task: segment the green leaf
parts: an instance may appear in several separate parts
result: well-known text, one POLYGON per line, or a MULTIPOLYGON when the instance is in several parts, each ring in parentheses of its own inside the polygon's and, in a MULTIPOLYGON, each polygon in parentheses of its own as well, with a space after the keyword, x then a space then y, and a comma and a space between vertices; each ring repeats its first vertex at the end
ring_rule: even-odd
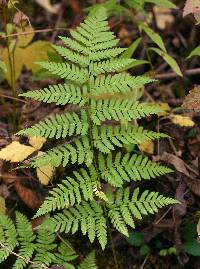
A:
POLYGON ((120 57, 121 58, 131 58, 139 45, 141 41, 141 38, 137 38, 126 50, 126 51, 121 54, 120 57))
POLYGON ((186 252, 191 255, 196 256, 200 256, 200 245, 196 240, 192 240, 192 241, 187 242, 183 244, 183 248, 185 251, 186 252))
POLYGON ((170 66, 174 71, 177 74, 182 77, 183 75, 180 69, 180 68, 177 63, 170 55, 163 51, 157 48, 151 48, 148 50, 151 50, 155 52, 163 58, 170 66))
POLYGON ((155 32, 149 27, 143 23, 140 23, 139 26, 139 28, 145 32, 153 42, 157 44, 160 48, 162 50, 167 53, 166 48, 162 39, 160 35, 155 32))
POLYGON ((194 49, 192 51, 186 59, 189 59, 194 56, 200 56, 200 46, 199 46, 194 49))
POLYGON ((133 232, 129 233, 129 238, 128 236, 127 241, 130 245, 138 247, 144 245, 145 241, 144 240, 143 234, 140 232, 133 232))
POLYGON ((152 3, 159 6, 168 8, 172 8, 177 9, 177 6, 175 4, 168 0, 145 0, 145 3, 152 3))

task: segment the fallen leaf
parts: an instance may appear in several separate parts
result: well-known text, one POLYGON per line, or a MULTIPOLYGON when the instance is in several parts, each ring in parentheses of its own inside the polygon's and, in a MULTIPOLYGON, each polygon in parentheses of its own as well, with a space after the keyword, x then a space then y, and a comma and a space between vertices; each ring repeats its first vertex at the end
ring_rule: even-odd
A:
POLYGON ((48 60, 48 52, 53 52, 54 50, 52 47, 50 42, 44 41, 37 41, 35 42, 34 42, 27 47, 25 49, 23 52, 23 62, 27 69, 33 71, 31 72, 35 73, 41 69, 41 66, 40 66, 34 62, 40 61, 44 61, 48 60))
POLYGON ((186 167, 186 163, 181 159, 175 155, 168 153, 164 152, 166 153, 164 153, 160 156, 160 160, 164 161, 173 165, 176 169, 178 171, 188 176, 189 176, 189 173, 186 167))
POLYGON ((175 213, 180 217, 184 216, 186 214, 187 208, 187 204, 185 199, 184 199, 186 188, 187 187, 185 183, 184 182, 180 182, 176 190, 175 198, 181 203, 176 204, 174 207, 175 213))
POLYGON ((190 178, 185 181, 187 185, 193 193, 199 196, 200 196, 200 179, 194 178, 196 179, 192 178, 190 178))
POLYGON ((37 193, 33 190, 24 186, 21 182, 22 181, 17 180, 14 185, 17 193, 23 202, 30 208, 35 210, 39 208, 41 206, 42 202, 40 198, 37 193))
POLYGON ((194 121, 192 121, 192 119, 188 116, 177 115, 174 115, 170 116, 170 118, 173 123, 182 127, 191 127, 195 125, 194 121))
POLYGON ((184 101, 182 106, 187 109, 200 110, 200 86, 198 86, 196 87, 190 91, 188 95, 186 97, 184 101))
POLYGON ((171 12, 171 9, 157 6, 156 4, 153 8, 155 16, 157 27, 162 30, 165 30, 168 26, 173 24, 174 20, 174 17, 171 12))
POLYGON ((13 142, 4 148, 0 151, 0 159, 1 159, 12 162, 20 162, 24 160, 35 151, 35 148, 21 144, 17 141, 13 141, 13 142))
POLYGON ((32 136, 34 137, 29 137, 29 144, 35 148, 35 150, 40 150, 46 141, 46 138, 37 136, 32 136))
POLYGON ((185 17, 187 15, 192 13, 197 21, 199 20, 200 16, 200 0, 187 0, 185 4, 185 6, 183 12, 183 17, 185 17))
MULTIPOLYGON (((16 48, 14 50, 13 55, 14 63, 15 79, 16 81, 19 77, 22 71, 23 66, 24 66, 29 70, 31 70, 33 74, 40 70, 42 66, 35 64, 35 62, 48 60, 48 53, 54 51, 52 47, 50 42, 44 41, 37 41, 25 47, 21 47, 26 45, 32 40, 33 34, 30 34, 26 35, 22 35, 17 38, 19 38, 17 44, 16 48)), ((7 48, 6 48, 1 51, 0 59, 5 63, 7 71, 5 74, 5 76, 9 84, 12 85, 11 68, 10 69, 9 57, 7 48)))
MULTIPOLYGON (((54 171, 54 167, 53 167, 49 165, 45 165, 47 166, 43 166, 36 169, 36 171, 38 179, 42 185, 48 185, 48 184, 52 178, 53 176, 54 171)), ((40 156, 45 153, 44 152, 40 152, 42 151, 38 152, 38 156, 40 156)))
POLYGON ((149 154, 153 154, 154 152, 154 145, 153 141, 149 141, 145 142, 141 144, 138 146, 141 151, 144 152, 145 152, 149 154))
POLYGON ((161 116, 165 116, 169 115, 169 114, 171 110, 170 105, 169 107, 168 103, 156 103, 156 105, 160 107, 160 108, 164 111, 157 114, 157 115, 161 117, 161 116))
POLYGON ((60 4, 56 4, 52 5, 50 2, 50 0, 36 0, 37 3, 47 11, 50 13, 54 14, 58 14, 60 9, 60 4))

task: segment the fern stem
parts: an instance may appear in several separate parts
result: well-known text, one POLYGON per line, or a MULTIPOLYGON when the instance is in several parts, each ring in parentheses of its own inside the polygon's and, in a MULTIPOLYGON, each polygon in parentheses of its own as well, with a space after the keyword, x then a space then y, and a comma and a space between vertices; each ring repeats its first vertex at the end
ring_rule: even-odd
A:
MULTIPOLYGON (((112 236, 110 225, 109 220, 108 222, 108 217, 107 220, 108 233, 111 244, 112 252, 114 260, 115 265, 115 269, 119 269, 119 265, 117 259, 116 251, 112 236)), ((107 212, 105 206, 104 207, 104 211, 106 212, 106 216, 107 216, 107 212)))

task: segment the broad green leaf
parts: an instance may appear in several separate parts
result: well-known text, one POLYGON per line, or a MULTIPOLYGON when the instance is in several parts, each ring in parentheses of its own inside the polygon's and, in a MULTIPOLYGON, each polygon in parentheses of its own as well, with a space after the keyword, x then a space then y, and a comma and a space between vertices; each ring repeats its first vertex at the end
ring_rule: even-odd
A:
POLYGON ((193 50, 192 51, 187 58, 188 59, 189 59, 194 56, 200 56, 200 46, 197 47, 193 50))
POLYGON ((145 3, 152 3, 158 6, 169 8, 172 8, 177 9, 177 6, 175 4, 168 0, 145 0, 145 3))
POLYGON ((183 244, 183 248, 185 251, 187 253, 194 256, 200 256, 200 244, 195 240, 197 239, 193 239, 193 240, 187 242, 183 244))
POLYGON ((177 75, 181 76, 182 77, 183 75, 180 69, 180 68, 177 63, 170 55, 163 51, 157 48, 151 48, 148 50, 151 50, 155 52, 159 55, 167 62, 177 75))
POLYGON ((134 60, 131 64, 126 66, 125 68, 120 71, 124 71, 129 69, 132 68, 133 68, 140 65, 145 64, 149 64, 149 62, 145 60, 141 60, 133 59, 134 60))
POLYGON ((127 241, 130 245, 138 247, 143 245, 144 244, 145 244, 144 238, 142 233, 140 232, 136 232, 132 231, 134 232, 129 233, 129 238, 128 236, 127 241))
POLYGON ((141 38, 137 38, 127 49, 127 50, 120 55, 120 58, 131 58, 139 45, 141 41, 141 38))
POLYGON ((163 41, 160 35, 153 31, 153 30, 143 23, 140 23, 139 26, 140 30, 143 30, 149 37, 153 42, 157 44, 160 48, 161 49, 165 52, 167 52, 163 41))

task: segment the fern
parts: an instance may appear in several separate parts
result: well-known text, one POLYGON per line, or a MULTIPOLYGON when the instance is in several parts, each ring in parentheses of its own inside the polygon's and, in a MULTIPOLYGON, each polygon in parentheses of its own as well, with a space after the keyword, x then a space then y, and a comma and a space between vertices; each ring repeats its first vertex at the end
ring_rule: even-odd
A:
MULTIPOLYGON (((53 85, 42 89, 21 94, 22 96, 47 103, 54 103, 58 105, 76 104, 76 112, 69 112, 53 116, 19 132, 18 135, 39 136, 57 139, 67 139, 42 155, 29 161, 31 167, 39 167, 49 164, 56 167, 61 166, 75 165, 73 172, 66 177, 63 181, 53 188, 34 217, 52 213, 48 223, 52 233, 49 234, 49 242, 44 242, 45 234, 39 233, 40 238, 37 247, 42 241, 41 252, 35 256, 34 261, 48 265, 53 261, 61 261, 60 254, 51 255, 54 248, 54 241, 53 232, 75 233, 80 229, 85 236, 87 234, 92 243, 96 238, 104 249, 107 242, 107 230, 108 220, 121 233, 127 236, 129 227, 135 228, 135 219, 141 219, 143 215, 152 214, 160 208, 176 202, 174 199, 165 197, 155 192, 144 191, 138 197, 138 188, 130 192, 124 185, 132 181, 149 180, 171 172, 171 170, 163 166, 155 164, 147 158, 139 155, 126 153, 122 148, 126 145, 133 144, 137 145, 147 141, 168 137, 167 135, 147 130, 137 124, 137 120, 146 117, 160 113, 161 109, 155 105, 138 101, 136 91, 155 80, 144 76, 133 76, 123 71, 127 69, 134 60, 129 58, 123 59, 119 56, 126 49, 117 47, 118 41, 109 28, 105 9, 99 9, 90 16, 75 30, 71 31, 72 38, 66 37, 59 37, 63 42, 63 46, 53 45, 57 52, 66 60, 62 63, 52 62, 39 62, 41 66, 65 81, 63 84, 53 85), (51 253, 44 262, 43 255, 48 251, 51 253)), ((93 254, 78 268, 95 268, 93 254)), ((63 252, 64 246, 61 246, 59 254, 63 252)), ((67 267, 66 263, 62 261, 63 265, 67 267)))
POLYGON ((129 182, 132 180, 135 181, 139 181, 143 179, 147 180, 172 172, 171 169, 164 166, 158 165, 151 161, 147 157, 143 157, 140 155, 132 154, 128 153, 123 156, 119 151, 114 158, 114 162, 112 159, 113 158, 112 154, 105 156, 103 154, 99 154, 98 162, 99 164, 99 169, 101 172, 101 178, 108 182, 113 186, 118 187, 122 187, 124 181, 129 182))
POLYGON ((67 136, 78 135, 83 135, 87 134, 88 128, 87 116, 85 112, 83 110, 81 113, 81 117, 80 117, 75 113, 67 113, 59 115, 44 120, 35 125, 30 128, 28 128, 19 132, 18 131, 18 135, 37 136, 43 136, 41 137, 51 138, 55 137, 57 139, 62 138, 66 138, 67 136))
MULTIPOLYGON (((158 209, 163 207, 167 205, 176 203, 177 201, 171 198, 164 197, 163 195, 160 195, 156 192, 152 192, 144 191, 138 199, 139 190, 137 187, 130 198, 130 193, 127 187, 124 191, 122 188, 117 191, 116 196, 109 197, 109 203, 106 204, 109 219, 113 225, 118 231, 128 237, 128 230, 127 226, 132 226, 130 227, 135 228, 134 218, 138 219, 142 219, 142 215, 151 214, 158 211, 158 209)), ((51 225, 53 230, 68 233, 70 230, 73 233, 77 232, 79 225, 84 236, 86 233, 92 243, 96 237, 99 241, 103 249, 104 249, 107 242, 107 235, 106 220, 103 214, 103 207, 95 201, 89 202, 83 201, 82 203, 63 212, 56 215, 50 219, 51 225)))
MULTIPOLYGON (((0 212, 0 242, 1 246, 0 251, 1 258, 0 263, 6 259, 11 255, 18 257, 12 267, 14 269, 35 268, 39 269, 50 268, 51 265, 56 264, 59 266, 63 266, 70 269, 75 269, 74 265, 71 263, 79 257, 74 250, 69 242, 63 240, 59 242, 56 237, 56 233, 49 228, 48 224, 48 220, 45 220, 42 225, 38 226, 35 232, 33 232, 31 222, 22 214, 16 211, 16 223, 14 224, 12 220, 7 216, 0 212)), ((77 269, 97 269, 95 262, 95 255, 93 251, 81 262, 77 269)))

